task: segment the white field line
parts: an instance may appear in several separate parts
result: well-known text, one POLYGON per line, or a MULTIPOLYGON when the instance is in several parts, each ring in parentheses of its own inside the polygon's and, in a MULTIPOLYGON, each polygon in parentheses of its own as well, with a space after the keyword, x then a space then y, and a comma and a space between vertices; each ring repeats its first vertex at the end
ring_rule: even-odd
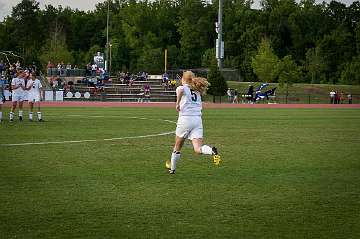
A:
MULTIPOLYGON (((175 133, 175 131, 171 131, 169 132, 165 132, 156 134, 152 134, 136 136, 119 137, 115 138, 101 139, 94 139, 78 140, 60 141, 40 142, 19 143, 11 144, 0 144, 0 146, 7 147, 18 146, 39 145, 60 144, 82 143, 87 142, 92 142, 109 141, 113 141, 129 139, 134 139, 147 138, 163 136, 170 135, 175 133)), ((152 119, 137 117, 123 117, 119 116, 119 117, 123 118, 128 118, 146 120, 154 120, 167 122, 176 124, 176 122, 168 120, 158 119, 152 119)), ((87 116, 86 117, 99 118, 106 117, 110 117, 108 116, 87 116)), ((69 115, 67 116, 74 117, 80 117, 84 116, 85 117, 84 115, 69 115)), ((118 116, 109 116, 112 117, 118 117, 118 116)))

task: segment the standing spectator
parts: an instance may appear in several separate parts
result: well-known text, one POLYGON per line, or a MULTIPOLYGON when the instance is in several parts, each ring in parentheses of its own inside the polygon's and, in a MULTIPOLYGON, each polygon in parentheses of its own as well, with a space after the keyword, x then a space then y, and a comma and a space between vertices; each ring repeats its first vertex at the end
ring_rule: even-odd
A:
POLYGON ((234 96, 233 98, 233 102, 231 103, 239 103, 238 100, 238 92, 236 88, 233 92, 234 96))
POLYGON ((147 82, 144 86, 144 95, 147 102, 150 102, 150 89, 151 89, 149 84, 147 82))
POLYGON ((249 88, 247 93, 246 98, 248 101, 248 103, 254 103, 254 98, 253 93, 254 95, 254 89, 253 85, 249 85, 249 88))
POLYGON ((347 96, 348 99, 348 103, 351 104, 352 104, 352 96, 350 92, 347 96))
POLYGON ((5 88, 5 82, 2 76, 0 79, 0 124, 2 120, 2 104, 3 104, 5 100, 5 96, 4 92, 5 88))
POLYGON ((92 76, 96 76, 97 68, 97 67, 96 63, 93 63, 91 67, 91 70, 92 76))
POLYGON ((54 65, 50 62, 52 61, 48 61, 47 68, 49 69, 54 68, 54 65))
POLYGON ((335 91, 335 104, 339 104, 340 102, 340 93, 337 91, 335 91))
POLYGON ((66 75, 69 76, 70 76, 71 69, 72 67, 70 63, 69 62, 66 66, 66 75))
POLYGON ((228 88, 227 92, 229 104, 230 103, 232 102, 232 92, 231 88, 228 88))
POLYGON ((61 75, 61 63, 58 63, 57 66, 58 74, 56 75, 61 75))
POLYGON ((333 90, 329 92, 331 93, 329 94, 330 96, 330 104, 335 104, 335 91, 333 90))

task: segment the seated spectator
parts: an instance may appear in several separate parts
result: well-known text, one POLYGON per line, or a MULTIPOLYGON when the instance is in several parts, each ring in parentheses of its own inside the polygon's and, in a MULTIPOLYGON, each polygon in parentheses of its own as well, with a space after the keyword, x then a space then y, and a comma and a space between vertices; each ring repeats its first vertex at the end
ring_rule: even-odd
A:
POLYGON ((173 78, 170 82, 170 87, 173 89, 177 88, 176 87, 177 81, 174 79, 173 78))

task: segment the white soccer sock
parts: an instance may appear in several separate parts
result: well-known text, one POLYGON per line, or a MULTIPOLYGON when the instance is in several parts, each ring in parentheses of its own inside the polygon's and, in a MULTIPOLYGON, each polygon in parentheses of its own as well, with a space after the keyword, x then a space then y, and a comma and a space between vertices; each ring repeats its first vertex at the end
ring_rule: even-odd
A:
POLYGON ((2 120, 2 112, 0 110, 0 120, 2 120))
POLYGON ((176 168, 176 161, 180 159, 181 153, 177 151, 174 151, 171 156, 171 170, 175 170, 176 168))
POLYGON ((23 111, 21 110, 19 110, 19 117, 23 117, 23 111))
POLYGON ((42 118, 42 113, 41 112, 37 112, 38 120, 41 120, 42 118))
POLYGON ((33 118, 33 113, 31 112, 29 112, 29 119, 32 120, 33 118))
POLYGON ((211 147, 207 145, 203 145, 201 148, 201 154, 210 155, 212 155, 212 148, 211 147))
POLYGON ((12 112, 10 112, 9 117, 10 115, 10 120, 13 120, 14 116, 14 113, 12 112))

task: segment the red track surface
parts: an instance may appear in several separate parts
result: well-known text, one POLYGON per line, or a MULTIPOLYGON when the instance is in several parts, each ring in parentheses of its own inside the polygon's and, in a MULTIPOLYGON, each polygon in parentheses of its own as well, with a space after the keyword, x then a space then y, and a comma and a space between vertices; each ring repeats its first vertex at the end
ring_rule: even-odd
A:
MULTIPOLYGON (((112 102, 102 102, 80 101, 78 102, 74 101, 69 102, 42 102, 41 105, 43 107, 122 107, 139 108, 143 107, 148 108, 174 108, 176 103, 134 103, 112 102)), ((360 108, 360 104, 234 104, 224 103, 220 104, 216 103, 203 103, 204 108, 310 108, 360 108)), ((6 102, 4 106, 10 108, 11 102, 6 102)), ((25 101, 24 106, 27 107, 27 103, 25 101)))

